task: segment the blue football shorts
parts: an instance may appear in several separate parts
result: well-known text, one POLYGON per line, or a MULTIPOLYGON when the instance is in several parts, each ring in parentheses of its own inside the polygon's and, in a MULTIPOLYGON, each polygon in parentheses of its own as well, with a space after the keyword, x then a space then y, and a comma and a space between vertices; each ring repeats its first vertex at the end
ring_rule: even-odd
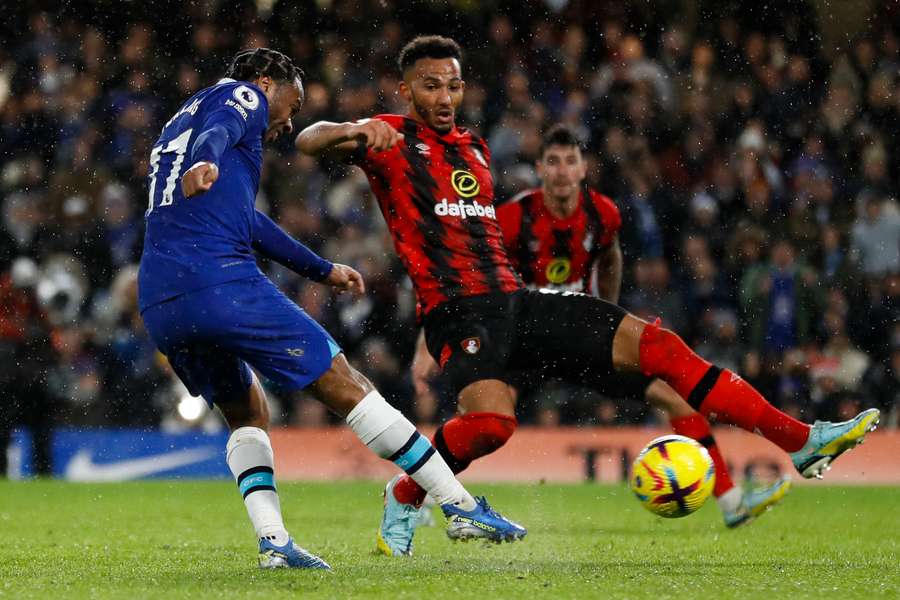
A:
POLYGON ((250 365, 283 391, 303 389, 318 379, 329 369, 333 358, 342 351, 331 336, 304 311, 291 301, 267 277, 261 276, 221 284, 184 294, 147 308, 142 314, 148 333, 192 395, 202 395, 210 405, 236 398, 244 398, 251 381, 250 365))

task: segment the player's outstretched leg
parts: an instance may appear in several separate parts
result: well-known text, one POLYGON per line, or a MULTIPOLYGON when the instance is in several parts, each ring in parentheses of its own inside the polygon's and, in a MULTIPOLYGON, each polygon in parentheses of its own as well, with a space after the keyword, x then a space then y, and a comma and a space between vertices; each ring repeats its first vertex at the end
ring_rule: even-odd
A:
MULTIPOLYGON (((456 478, 451 469, 426 437, 422 436, 408 420, 382 397, 363 376, 351 368, 342 355, 337 355, 330 370, 312 386, 314 393, 332 409, 346 417, 346 422, 364 444, 381 457, 390 460, 405 471, 406 475, 432 496, 441 507, 457 537, 477 537, 499 542, 521 539, 527 533, 524 528, 494 512, 483 498, 474 499, 456 478)), ((409 555, 412 551, 412 541, 418 509, 412 505, 398 506, 388 484, 385 496, 385 517, 379 530, 377 548, 388 555, 409 555)))
POLYGON ((757 432, 790 454, 794 465, 804 478, 819 477, 839 455, 862 442, 867 432, 872 431, 878 423, 879 412, 876 408, 865 411, 852 420, 840 423, 818 422, 812 426, 803 423, 778 410, 766 401, 761 394, 735 373, 714 366, 697 355, 674 333, 660 326, 659 321, 650 324, 627 314, 617 329, 613 344, 613 362, 617 369, 640 369, 645 375, 657 377, 665 381, 696 410, 706 417, 713 416, 720 421, 736 425, 748 431, 757 432))
MULTIPOLYGON (((459 402, 468 412, 453 417, 439 427, 433 437, 433 445, 455 474, 466 469, 472 461, 495 451, 505 444, 517 428, 517 419, 512 415, 515 403, 505 382, 498 380, 483 380, 469 385, 459 394, 459 402)), ((427 492, 410 477, 401 476, 390 481, 385 489, 385 520, 392 523, 389 515, 414 511, 417 515, 427 492)), ((451 518, 446 532, 451 539, 463 539, 486 536, 469 526, 462 526, 460 520, 451 518)), ((410 522, 414 528, 421 522, 414 518, 410 522)), ((511 541, 521 536, 514 536, 505 538, 511 541)))
POLYGON ((274 457, 270 440, 264 428, 268 426, 268 414, 263 390, 253 374, 248 394, 250 401, 230 402, 220 400, 218 404, 233 430, 227 443, 226 460, 235 478, 259 542, 258 560, 260 568, 294 568, 331 569, 326 562, 297 545, 287 531, 283 522, 274 475, 274 457))
POLYGON ((713 493, 722 514, 726 526, 732 528, 748 523, 779 502, 789 490, 791 483, 789 477, 783 477, 768 486, 753 488, 743 488, 736 485, 731 478, 727 465, 712 433, 708 420, 689 406, 673 389, 661 380, 655 379, 646 390, 646 399, 653 405, 667 412, 674 432, 693 439, 705 447, 713 461, 715 469, 715 482, 713 493))

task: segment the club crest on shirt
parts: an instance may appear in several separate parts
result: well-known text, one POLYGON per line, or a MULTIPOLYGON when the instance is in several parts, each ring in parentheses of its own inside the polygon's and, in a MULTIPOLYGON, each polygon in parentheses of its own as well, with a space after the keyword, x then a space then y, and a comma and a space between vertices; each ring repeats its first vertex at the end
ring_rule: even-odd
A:
POLYGON ((481 344, 479 337, 470 337, 472 338, 467 338, 462 341, 461 344, 463 351, 468 354, 473 355, 477 354, 480 350, 481 344))
POLYGON ((545 270, 545 274, 549 282, 555 284, 565 283, 571 274, 571 261, 566 257, 558 257, 549 262, 545 270))

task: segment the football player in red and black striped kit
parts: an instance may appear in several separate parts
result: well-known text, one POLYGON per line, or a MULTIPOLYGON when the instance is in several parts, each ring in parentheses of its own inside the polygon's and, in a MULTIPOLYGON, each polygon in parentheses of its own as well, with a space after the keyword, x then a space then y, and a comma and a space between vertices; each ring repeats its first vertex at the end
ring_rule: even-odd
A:
MULTIPOLYGON (((538 289, 545 288, 589 294, 613 303, 618 302, 623 270, 623 260, 618 235, 622 223, 619 209, 611 199, 586 185, 586 165, 579 140, 571 129, 559 124, 546 131, 536 168, 542 186, 522 192, 498 208, 497 213, 508 254, 526 286, 538 289)), ((712 434, 708 420, 680 399, 675 391, 664 381, 638 374, 623 374, 603 381, 596 391, 609 398, 645 398, 650 404, 665 409, 675 433, 695 439, 707 448, 715 464, 716 474, 714 492, 727 527, 735 527, 748 522, 779 501, 790 486, 790 477, 783 477, 769 486, 746 491, 734 485, 725 462, 712 434)), ((428 358, 417 352, 417 358, 422 364, 428 358)))
MULTIPOLYGON (((583 294, 527 290, 511 264, 496 216, 488 146, 469 130, 455 125, 456 111, 464 98, 460 47, 453 40, 435 35, 414 38, 401 51, 398 62, 403 79, 399 91, 410 107, 406 115, 383 115, 351 123, 316 122, 297 135, 297 148, 306 154, 340 153, 365 171, 417 294, 427 347, 458 394, 459 414, 438 427, 433 444, 455 471, 463 471, 473 460, 499 449, 516 430, 515 403, 509 384, 512 371, 544 369, 571 383, 596 386, 622 372, 638 372, 663 380, 697 412, 759 433, 786 451, 804 477, 819 476, 838 455, 859 443, 878 421, 879 411, 870 408, 849 422, 805 424, 777 410, 737 374, 716 367, 695 354, 675 333, 627 313, 617 305, 583 294)), ((410 479, 398 475, 386 487, 384 515, 377 545, 386 554, 409 555, 419 506, 426 493, 410 479)))

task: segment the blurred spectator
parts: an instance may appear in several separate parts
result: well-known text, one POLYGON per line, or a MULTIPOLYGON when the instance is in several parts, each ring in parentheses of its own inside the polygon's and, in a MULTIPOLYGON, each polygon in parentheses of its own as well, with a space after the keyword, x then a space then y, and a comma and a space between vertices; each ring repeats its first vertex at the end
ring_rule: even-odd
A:
POLYGON ((815 273, 796 262, 794 245, 788 240, 780 239, 772 246, 769 263, 752 267, 745 273, 741 283, 740 297, 747 324, 747 336, 751 349, 755 352, 771 355, 802 346, 812 341, 814 333, 813 329, 818 307, 818 301, 814 293, 815 273))
MULTIPOLYGON (((30 430, 34 451, 36 472, 45 476, 51 472, 51 429, 57 418, 57 404, 47 388, 47 371, 55 357, 49 342, 50 325, 37 299, 36 288, 40 275, 36 264, 30 258, 17 258, 0 280, 0 355, 5 366, 0 372, 0 382, 5 392, 0 403, 0 449, 4 450, 9 443, 11 431, 16 426, 27 426, 30 430)), ((0 451, 0 478, 6 473, 6 451, 0 451)))
POLYGON ((900 213, 895 202, 887 202, 880 196, 871 193, 864 201, 865 212, 855 223, 852 230, 852 243, 866 277, 878 277, 890 273, 900 273, 900 213))

